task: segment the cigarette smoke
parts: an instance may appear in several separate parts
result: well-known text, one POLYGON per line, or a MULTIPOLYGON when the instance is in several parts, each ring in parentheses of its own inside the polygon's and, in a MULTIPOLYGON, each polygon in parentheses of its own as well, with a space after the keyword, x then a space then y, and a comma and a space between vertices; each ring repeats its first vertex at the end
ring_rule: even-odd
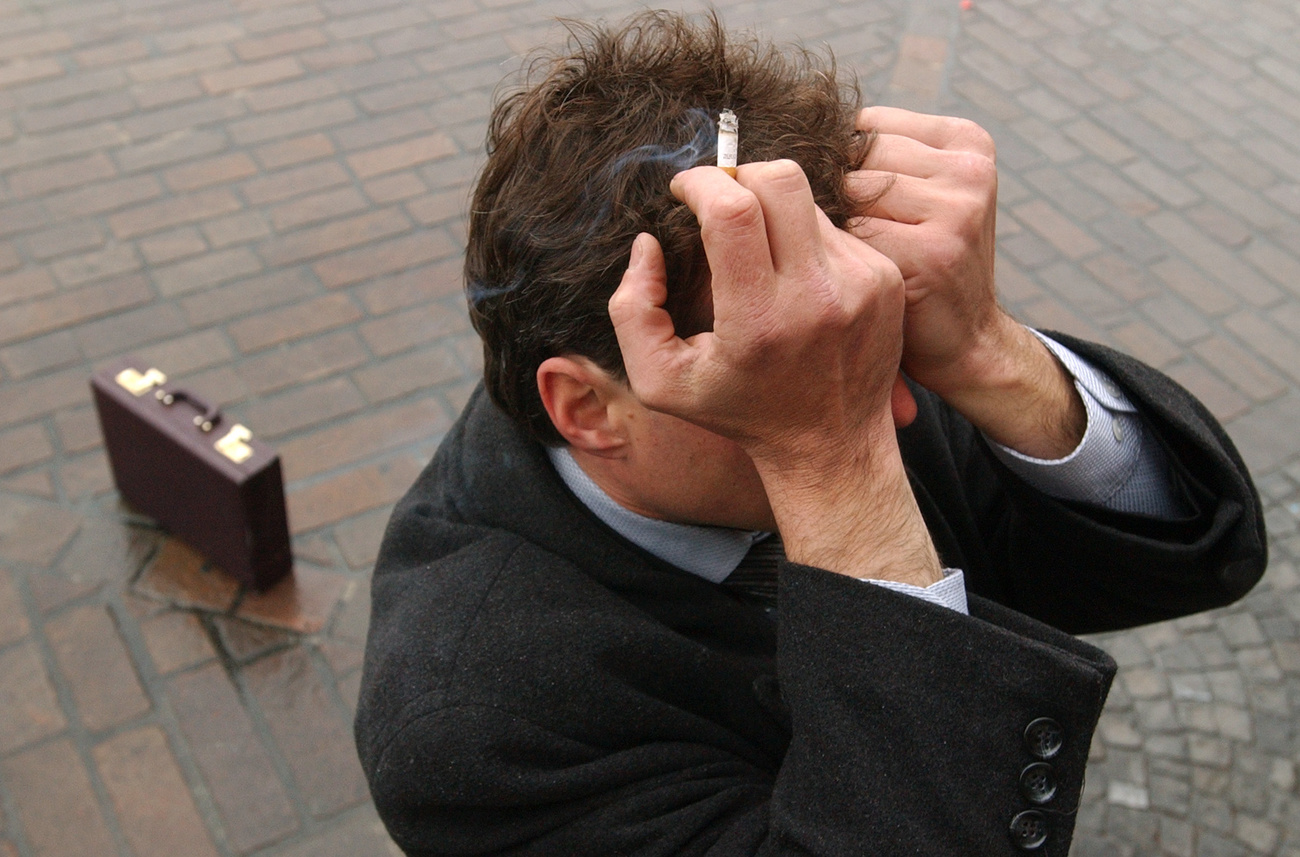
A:
MULTIPOLYGON (((701 108, 691 108, 684 114, 678 138, 687 137, 686 142, 676 146, 661 144, 647 144, 619 155, 594 174, 585 185, 580 204, 572 209, 579 217, 564 224, 548 224, 544 231, 538 223, 531 224, 530 238, 539 244, 554 247, 558 244, 572 246, 586 242, 610 219, 618 201, 616 197, 628 174, 649 166, 655 166, 662 170, 666 179, 677 173, 703 163, 712 163, 717 157, 717 124, 713 115, 701 108), (540 236, 541 231, 547 232, 547 239, 540 236), (562 237, 558 242, 554 239, 558 232, 562 237)), ((526 283, 529 276, 519 271, 508 284, 491 284, 475 282, 467 284, 467 297, 475 304, 511 293, 526 283)))
POLYGON ((716 159, 717 125, 711 114, 701 108, 693 108, 687 111, 683 125, 685 131, 692 137, 689 141, 674 149, 658 144, 645 145, 619 156, 601 172, 606 179, 615 177, 628 167, 651 163, 665 164, 675 173, 688 169, 704 161, 716 159))

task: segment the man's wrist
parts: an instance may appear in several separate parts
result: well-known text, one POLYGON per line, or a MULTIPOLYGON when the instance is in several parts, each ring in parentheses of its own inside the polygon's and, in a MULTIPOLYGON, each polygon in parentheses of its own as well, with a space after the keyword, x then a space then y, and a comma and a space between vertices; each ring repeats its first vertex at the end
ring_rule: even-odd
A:
POLYGON ((931 389, 993 441, 1025 455, 1041 459, 1059 459, 1077 448, 1087 426, 1087 412, 1071 375, 1032 331, 1002 313, 995 333, 989 335, 931 389))
POLYGON ((909 483, 895 443, 891 449, 879 450, 870 465, 847 457, 835 473, 826 473, 815 485, 806 473, 792 472, 779 467, 758 465, 789 560, 855 577, 891 580, 926 587, 943 577, 939 560, 909 483))

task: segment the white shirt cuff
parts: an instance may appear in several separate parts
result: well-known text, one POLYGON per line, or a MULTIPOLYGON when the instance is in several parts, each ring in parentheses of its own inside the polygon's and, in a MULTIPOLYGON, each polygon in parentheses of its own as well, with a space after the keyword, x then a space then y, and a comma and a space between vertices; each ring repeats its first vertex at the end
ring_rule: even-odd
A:
POLYGON ((869 578, 859 578, 860 580, 954 610, 964 615, 969 615, 963 572, 958 569, 944 569, 942 579, 927 587, 888 580, 869 578))
POLYGON ((991 441, 992 451, 1005 465, 1025 481, 1042 492, 1058 498, 1106 505, 1131 479, 1141 457, 1145 429, 1137 415, 1137 409, 1110 378, 1064 346, 1031 329, 1073 377, 1087 413, 1087 428, 1079 445, 1066 457, 1053 460, 1037 459, 991 441))

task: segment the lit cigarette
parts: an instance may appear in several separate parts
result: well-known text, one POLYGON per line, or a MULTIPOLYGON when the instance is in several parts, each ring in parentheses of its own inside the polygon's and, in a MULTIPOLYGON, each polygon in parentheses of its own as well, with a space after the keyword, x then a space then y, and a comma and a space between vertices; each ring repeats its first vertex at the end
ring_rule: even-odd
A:
POLYGON ((738 160, 738 120, 735 114, 729 109, 724 109, 718 117, 717 165, 732 177, 736 176, 738 160))

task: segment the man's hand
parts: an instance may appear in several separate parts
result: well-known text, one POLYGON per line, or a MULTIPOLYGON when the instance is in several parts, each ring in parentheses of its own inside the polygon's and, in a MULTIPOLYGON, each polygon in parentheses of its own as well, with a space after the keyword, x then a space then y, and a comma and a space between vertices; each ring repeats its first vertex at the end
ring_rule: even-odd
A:
POLYGON ((862 169, 849 175, 850 187, 865 203, 884 190, 884 194, 849 229, 897 263, 905 279, 907 303, 902 367, 914 380, 935 392, 995 440, 1029 455, 1047 459, 1064 456, 1076 447, 1086 426, 1086 414, 1070 377, 1041 343, 997 305, 994 281, 997 178, 994 143, 986 131, 968 120, 920 114, 894 108, 872 107, 859 113, 858 128, 878 134, 862 169))
POLYGON ((891 577, 925 585, 938 578, 938 565, 903 470, 894 433, 891 403, 899 389, 898 368, 902 344, 903 282, 896 266, 870 246, 833 227, 814 202, 806 177, 793 161, 742 165, 735 181, 716 168, 699 167, 676 176, 671 190, 697 214, 712 278, 713 329, 682 340, 665 308, 667 288, 662 252, 651 236, 638 236, 628 271, 609 305, 633 392, 645 405, 692 422, 739 443, 755 462, 791 559, 858 576, 891 577))

